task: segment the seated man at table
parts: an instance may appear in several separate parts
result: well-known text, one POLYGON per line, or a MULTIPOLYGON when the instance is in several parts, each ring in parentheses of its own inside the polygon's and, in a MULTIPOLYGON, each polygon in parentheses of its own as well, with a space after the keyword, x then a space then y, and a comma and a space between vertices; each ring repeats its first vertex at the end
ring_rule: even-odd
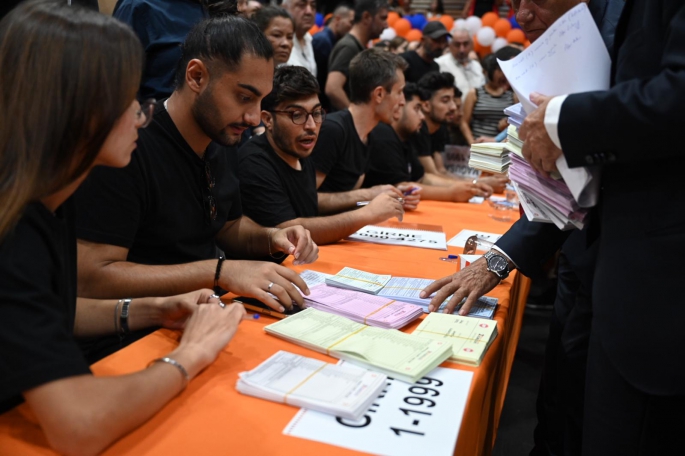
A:
POLYGON ((474 196, 489 196, 492 192, 492 188, 484 184, 466 180, 456 181, 430 173, 426 173, 410 141, 421 127, 424 116, 421 106, 429 97, 427 92, 422 90, 414 83, 407 83, 404 89, 405 104, 401 109, 398 117, 393 119, 390 125, 382 122, 370 133, 370 168, 364 177, 363 188, 376 185, 389 184, 406 187, 421 188, 421 199, 428 200, 466 202, 474 196))
MULTIPOLYGON (((449 137, 447 124, 453 122, 454 117, 460 115, 461 94, 454 84, 454 77, 451 73, 441 72, 431 72, 423 76, 418 83, 420 89, 428 92, 430 98, 422 103, 422 109, 425 119, 418 134, 413 137, 411 141, 426 172, 453 180, 464 180, 465 178, 451 174, 445 169, 442 159, 442 154, 449 137)), ((479 179, 480 183, 488 184, 496 192, 502 192, 507 181, 504 176, 490 176, 479 179)))
POLYGON ((320 245, 335 242, 355 232, 366 225, 382 222, 394 216, 401 220, 403 209, 399 200, 384 193, 379 194, 368 205, 357 210, 326 216, 319 216, 319 212, 330 213, 340 212, 341 208, 335 206, 335 193, 317 193, 315 169, 309 157, 316 143, 325 114, 318 96, 319 86, 315 77, 305 67, 285 66, 275 70, 272 92, 262 100, 262 119, 266 129, 265 134, 253 138, 240 148, 238 169, 241 195, 245 214, 261 225, 283 228, 300 224, 310 231, 313 241, 320 245))
POLYGON ((219 249, 231 258, 259 259, 275 254, 294 254, 296 264, 313 262, 319 251, 303 227, 263 228, 242 215, 238 181, 236 175, 237 152, 233 148, 246 128, 259 124, 261 98, 271 91, 273 75, 272 47, 256 25, 244 18, 229 16, 205 20, 195 26, 186 39, 176 74, 176 89, 169 99, 155 105, 155 116, 148 128, 139 132, 138 147, 126 168, 96 168, 76 193, 78 252, 78 296, 99 298, 178 294, 202 287, 228 291, 257 298, 276 309, 303 301, 293 284, 307 291, 306 285, 293 270, 269 262, 225 260, 219 249), (270 297, 269 292, 277 296, 281 303, 270 297))
MULTIPOLYGON (((360 189, 365 174, 368 170, 369 160, 368 135, 380 121, 389 122, 398 111, 404 99, 402 91, 404 84, 403 70, 406 66, 406 62, 398 56, 373 47, 358 54, 351 62, 349 71, 350 83, 350 108, 328 115, 321 127, 320 135, 311 156, 312 162, 316 171, 316 185, 320 193, 331 193, 331 205, 341 210, 354 209, 359 201, 370 201, 381 193, 387 193, 398 198, 404 197, 401 190, 391 186, 379 186, 368 189, 360 189)), ((405 201, 405 209, 414 209, 418 201, 418 195, 411 195, 405 201)))

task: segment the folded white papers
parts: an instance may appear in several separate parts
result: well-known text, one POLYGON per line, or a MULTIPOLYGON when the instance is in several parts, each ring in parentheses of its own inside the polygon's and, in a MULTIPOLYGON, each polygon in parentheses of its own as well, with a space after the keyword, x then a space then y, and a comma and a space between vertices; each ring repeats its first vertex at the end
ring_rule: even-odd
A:
POLYGON ((355 269, 349 267, 345 267, 336 274, 325 279, 325 283, 330 286, 335 287, 374 294, 376 294, 387 284, 391 277, 390 275, 379 275, 355 269))
POLYGON ((506 172, 510 164, 509 153, 505 148, 505 143, 476 143, 471 145, 469 164, 470 167, 484 171, 495 173, 502 173, 506 172))
POLYGON ((466 242, 469 237, 473 236, 477 236, 478 240, 484 243, 494 244, 502 235, 493 233, 481 232, 470 230, 462 230, 456 235, 447 242, 447 245, 455 247, 464 247, 466 242))
POLYGON ((283 351, 279 351, 254 369, 250 371, 240 373, 236 388, 241 393, 277 402, 335 415, 344 418, 355 420, 361 417, 386 386, 388 376, 347 363, 336 365, 283 351))

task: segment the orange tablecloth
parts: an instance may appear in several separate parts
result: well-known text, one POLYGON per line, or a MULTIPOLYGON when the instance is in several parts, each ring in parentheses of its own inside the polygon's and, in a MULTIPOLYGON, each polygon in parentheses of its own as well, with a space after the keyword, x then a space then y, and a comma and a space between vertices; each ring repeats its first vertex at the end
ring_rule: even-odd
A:
MULTIPOLYGON (((296 408, 241 395, 234 389, 238 373, 255 367, 279 349, 334 362, 335 360, 265 334, 262 327, 275 321, 268 317, 242 322, 235 337, 216 362, 191 382, 187 389, 147 423, 109 448, 105 455, 250 454, 338 455, 355 453, 350 450, 283 435, 282 430, 297 412, 296 408)), ((496 317, 499 333, 480 366, 475 368, 449 363, 442 366, 474 371, 474 375, 455 453, 459 455, 486 455, 491 452, 519 335, 528 283, 522 276, 514 274, 489 294, 500 299, 496 317)), ((319 262, 307 267, 334 274, 346 265, 373 272, 402 276, 439 278, 454 272, 456 265, 438 260, 445 251, 350 242, 321 247, 319 262)), ((442 225, 448 239, 464 228, 503 233, 510 225, 488 218, 489 206, 480 205, 422 202, 419 210, 405 216, 405 222, 442 225)), ((161 356, 174 349, 181 334, 168 330, 161 330, 93 365, 95 375, 116 375, 143 369, 150 360, 161 356)), ((0 416, 0 455, 36 455, 53 454, 27 406, 23 405, 0 416)), ((449 247, 449 253, 462 253, 460 248, 449 247)), ((418 322, 405 329, 411 332, 418 322)))

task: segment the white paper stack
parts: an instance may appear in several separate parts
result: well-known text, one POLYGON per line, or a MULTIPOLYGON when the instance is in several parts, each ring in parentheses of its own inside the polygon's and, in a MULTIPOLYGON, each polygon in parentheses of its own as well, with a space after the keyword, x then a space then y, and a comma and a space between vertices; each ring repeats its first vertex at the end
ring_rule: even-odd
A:
POLYGON ((335 275, 325 279, 325 283, 330 286, 373 294, 377 294, 387 283, 391 277, 390 275, 380 275, 345 267, 335 275))
POLYGON ((341 316, 359 323, 386 329, 400 329, 415 320, 424 313, 422 307, 395 299, 370 294, 363 292, 331 287, 324 284, 313 287, 309 296, 304 296, 306 305, 315 309, 341 316))
POLYGON ((470 167, 484 171, 494 173, 505 173, 510 165, 509 151, 505 147, 505 143, 496 143, 476 143, 471 145, 469 164, 470 167))
POLYGON ((353 420, 359 419, 378 396, 387 384, 387 377, 381 373, 370 371, 352 364, 336 365, 283 351, 279 351, 254 369, 250 371, 240 373, 236 387, 240 393, 268 400, 322 412, 353 420))
POLYGON ((521 103, 518 103, 509 107, 505 108, 504 113, 508 118, 508 123, 515 128, 519 128, 525 119, 526 114, 521 103))

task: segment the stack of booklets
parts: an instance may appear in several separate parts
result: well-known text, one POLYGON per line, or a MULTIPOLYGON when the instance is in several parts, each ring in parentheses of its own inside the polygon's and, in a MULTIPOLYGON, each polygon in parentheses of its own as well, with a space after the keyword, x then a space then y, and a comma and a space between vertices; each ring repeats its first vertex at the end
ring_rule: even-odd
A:
POLYGON ((352 268, 346 267, 334 275, 325 279, 325 284, 332 286, 345 289, 364 292, 372 294, 377 294, 388 282, 392 277, 389 275, 382 275, 374 274, 352 268))
POLYGON ((504 109, 504 113, 508 118, 508 123, 517 129, 520 128, 527 115, 521 103, 516 104, 511 106, 504 109))
POLYGON ((307 307, 311 307, 326 312, 342 316, 363 324, 388 329, 399 329, 420 317, 424 312, 422 307, 390 298, 378 296, 362 292, 332 287, 322 284, 310 288, 310 296, 304 296, 307 307))
MULTIPOLYGON (((334 276, 310 270, 305 271, 300 275, 313 292, 314 287, 322 283, 336 287, 340 276, 363 278, 364 284, 371 283, 385 283, 381 289, 364 292, 377 294, 377 296, 391 299, 420 306, 423 312, 427 313, 429 304, 434 294, 427 298, 421 298, 419 293, 435 280, 430 279, 403 277, 393 277, 389 275, 379 275, 349 268, 345 268, 334 276), (330 280, 334 277, 339 277, 335 280, 330 280)), ((485 296, 479 299, 471 309, 468 315, 473 317, 493 319, 499 299, 485 296)), ((442 311, 451 297, 450 295, 442 304, 438 310, 442 311)), ((455 314, 461 309, 463 302, 454 309, 455 314)), ((311 296, 305 296, 305 299, 312 299, 311 296)))
POLYGON ((434 340, 446 341, 452 345, 452 353, 449 360, 459 363, 475 366, 479 366, 492 341, 497 337, 497 325, 495 321, 489 321, 463 316, 435 313, 431 313, 422 322, 412 334, 434 340))
POLYGON ((475 143, 471 145, 469 162, 468 165, 473 168, 492 173, 505 173, 510 165, 509 151, 505 147, 505 143, 496 143, 475 143))
POLYGON ((353 420, 359 419, 379 395, 387 383, 387 377, 383 374, 348 364, 336 365, 283 351, 279 351, 251 371, 240 373, 236 388, 240 393, 268 400, 322 412, 353 420))
POLYGON ((396 330, 387 330, 364 325, 340 316, 309 308, 264 328, 267 333, 321 353, 367 368, 410 383, 414 383, 452 355, 452 345, 444 340, 435 340, 410 334, 406 334, 396 330))

